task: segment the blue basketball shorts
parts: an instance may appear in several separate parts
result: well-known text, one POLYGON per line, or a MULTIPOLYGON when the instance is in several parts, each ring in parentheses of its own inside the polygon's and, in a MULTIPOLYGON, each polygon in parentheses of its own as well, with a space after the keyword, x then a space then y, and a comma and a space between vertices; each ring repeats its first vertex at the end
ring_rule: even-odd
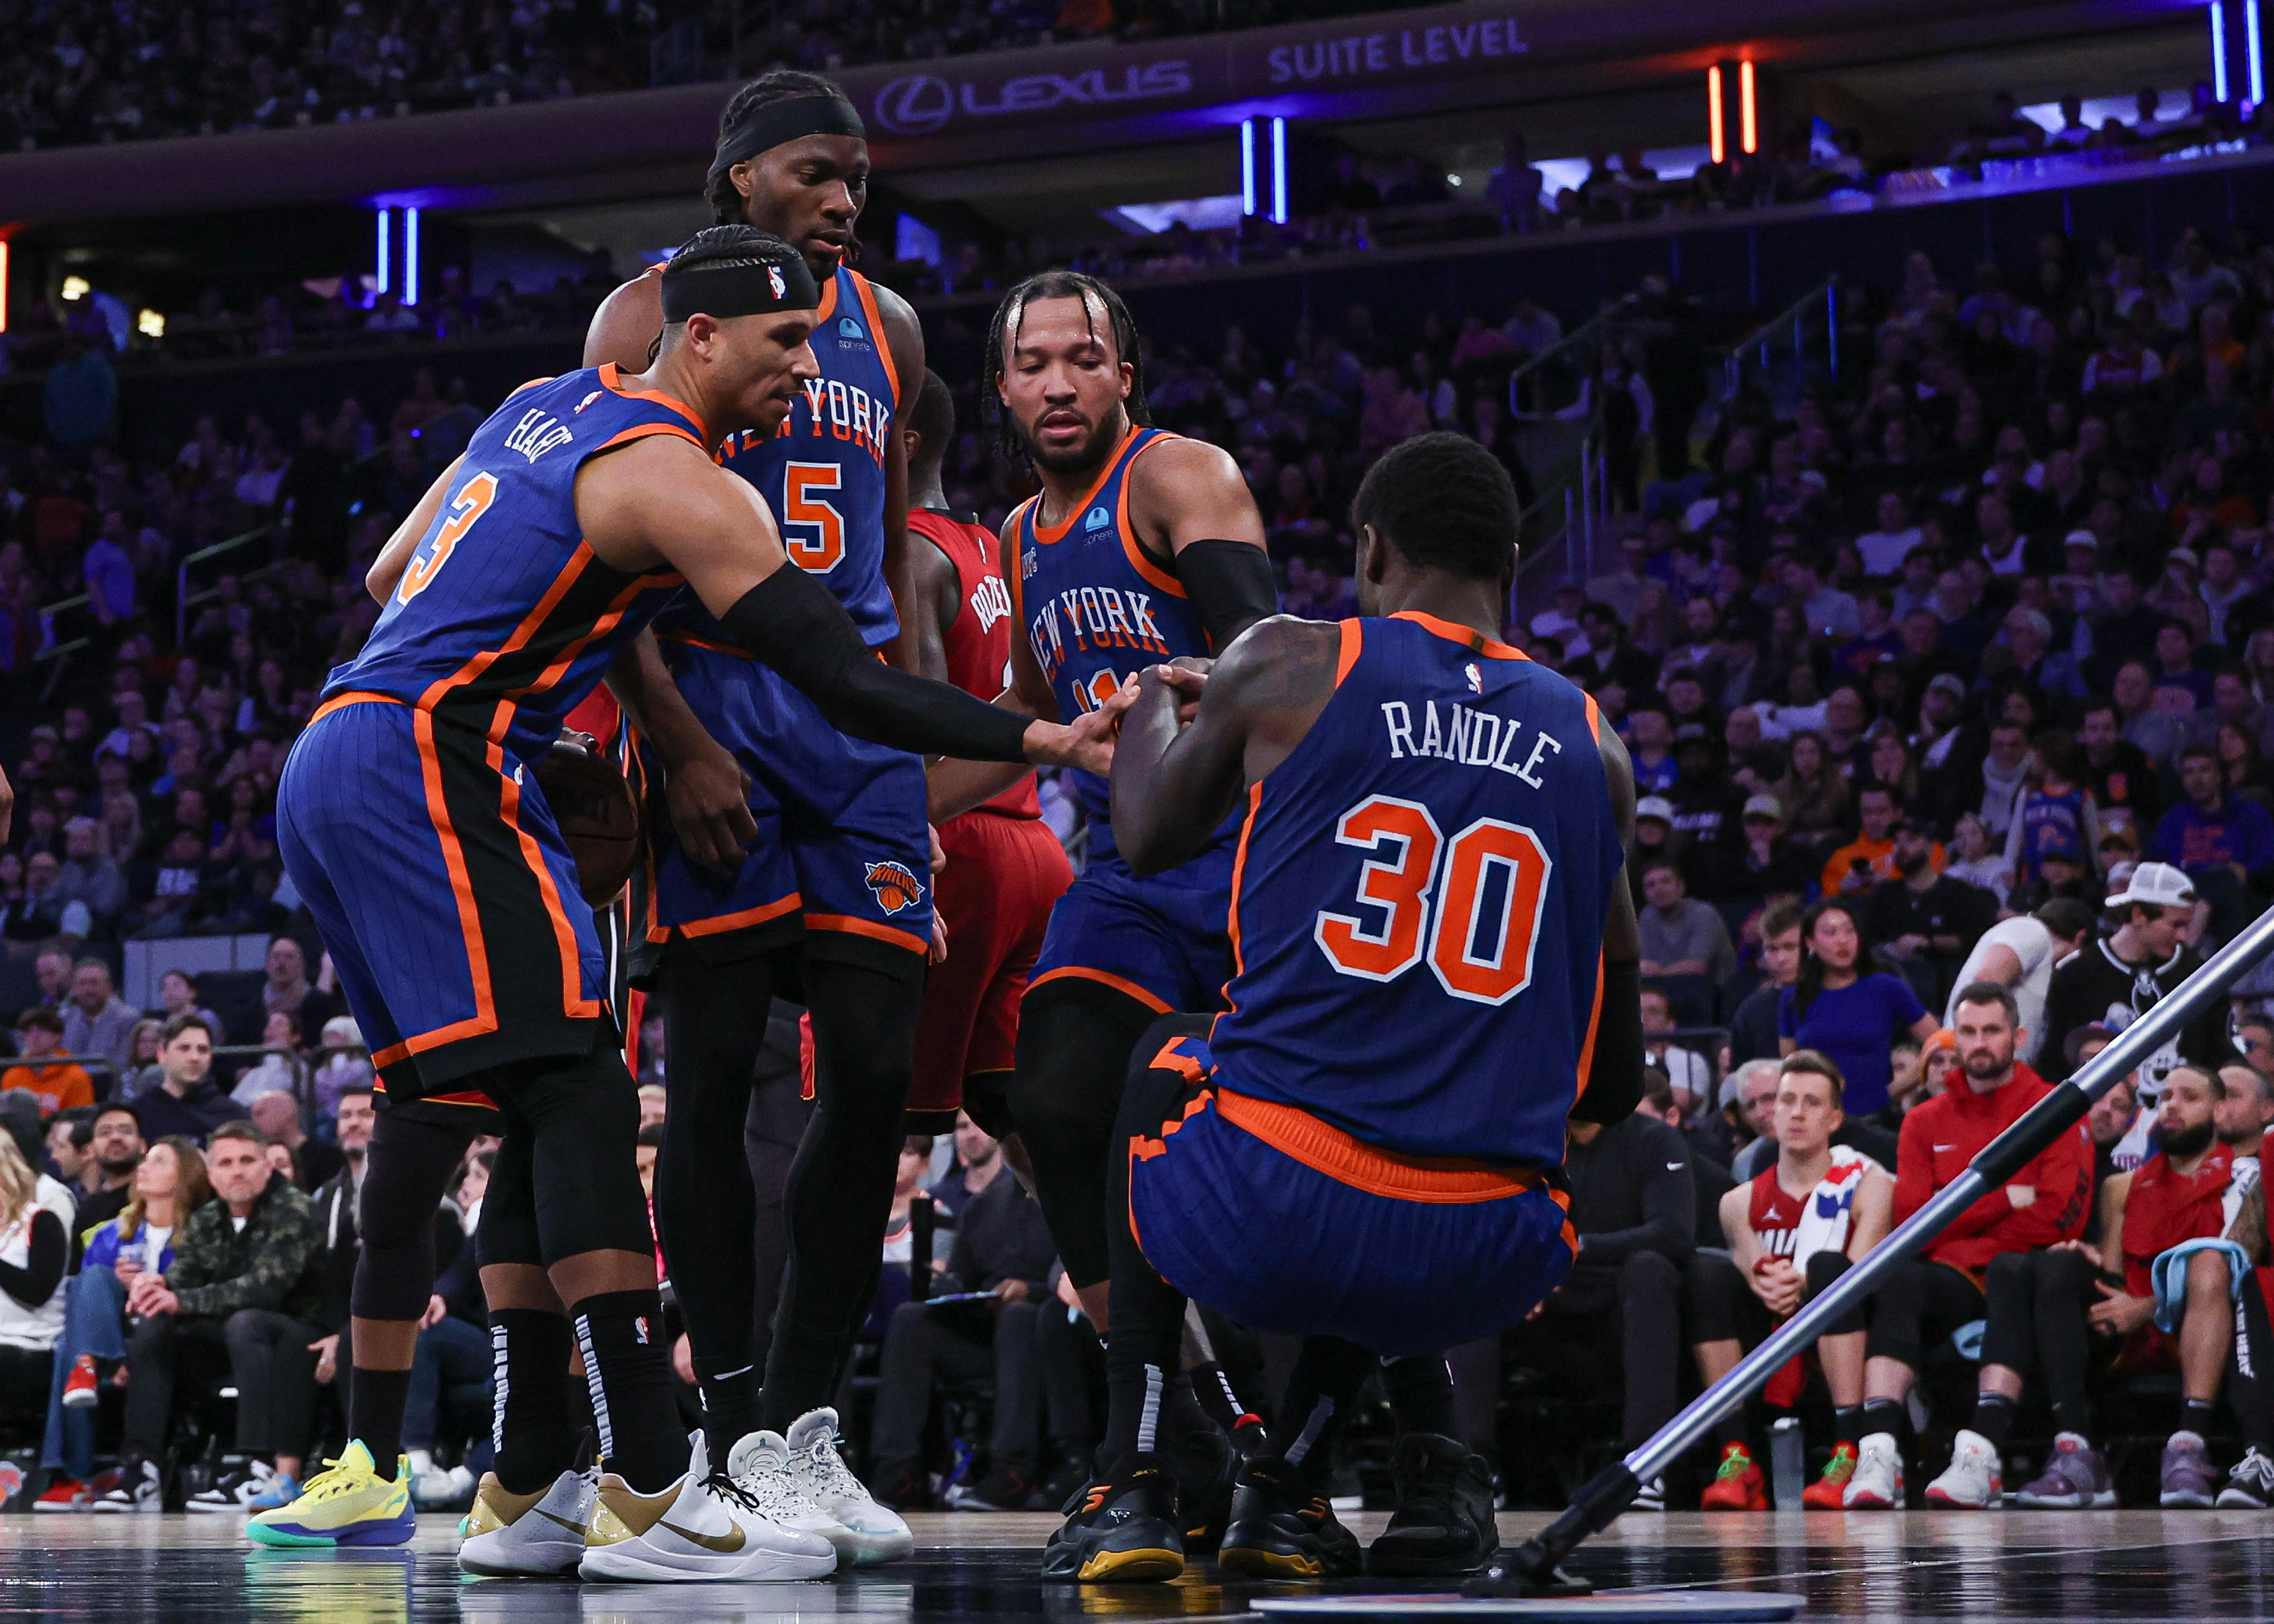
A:
POLYGON ((1232 969, 1228 923, 1232 853, 1228 845, 1213 847, 1191 861, 1160 875, 1137 877, 1117 855, 1093 860, 1056 903, 1028 990, 1069 977, 1089 981, 1127 995, 1158 1014, 1217 1010, 1232 969))

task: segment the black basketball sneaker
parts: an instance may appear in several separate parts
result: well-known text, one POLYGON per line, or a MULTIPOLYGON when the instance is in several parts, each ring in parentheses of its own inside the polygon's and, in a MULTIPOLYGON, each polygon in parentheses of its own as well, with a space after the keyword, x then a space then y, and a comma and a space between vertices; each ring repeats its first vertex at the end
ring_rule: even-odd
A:
POLYGON ((1366 1568, 1371 1575, 1389 1577, 1463 1575, 1480 1571, 1497 1548, 1490 1471, 1484 1459, 1454 1439, 1416 1432, 1399 1440, 1392 1465, 1397 1504, 1386 1529, 1366 1553, 1366 1568))
POLYGON ((1176 1478, 1159 1455, 1133 1452, 1123 1457, 1108 1475, 1088 1485, 1046 1546, 1041 1575, 1046 1580, 1092 1583, 1130 1583, 1174 1580, 1185 1570, 1185 1543, 1178 1525, 1176 1478))
POLYGON ((1218 1552, 1218 1563, 1227 1572, 1264 1580, 1321 1580, 1356 1576, 1362 1569, 1361 1550, 1353 1536, 1335 1518, 1329 1498, 1314 1492, 1303 1469, 1276 1456, 1257 1456, 1246 1462, 1240 1470, 1229 1523, 1218 1552))

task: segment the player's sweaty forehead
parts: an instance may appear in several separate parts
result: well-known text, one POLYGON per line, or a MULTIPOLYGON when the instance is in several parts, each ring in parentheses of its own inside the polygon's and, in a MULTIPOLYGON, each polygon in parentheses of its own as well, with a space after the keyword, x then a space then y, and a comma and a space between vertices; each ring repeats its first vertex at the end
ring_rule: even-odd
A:
POLYGON ((1081 357, 1094 350, 1101 357, 1113 357, 1113 329, 1110 312, 1098 295, 1086 289, 1078 296, 1068 294, 1043 297, 1024 300, 1008 313, 1006 352, 1013 361, 1081 357))

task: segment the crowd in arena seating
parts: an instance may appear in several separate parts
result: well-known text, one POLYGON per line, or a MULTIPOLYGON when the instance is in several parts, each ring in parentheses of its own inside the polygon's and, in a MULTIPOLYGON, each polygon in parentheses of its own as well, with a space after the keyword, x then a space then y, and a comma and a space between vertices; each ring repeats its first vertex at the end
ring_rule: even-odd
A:
POLYGON ((617 0, 534 0, 475 5, 458 0, 315 0, 289 6, 219 4, 169 8, 128 0, 48 0, 32 10, 0 59, 0 148, 19 149, 322 124, 570 96, 795 65, 817 70, 1102 37, 1132 40, 1284 21, 1276 0, 803 0, 741 24, 737 8, 617 0))
MULTIPOLYGON (((1570 1148, 1579 1268, 1533 1323, 1454 1357, 1465 1430, 1519 1500, 1561 1492, 1539 1477, 1555 1448, 1630 1444, 1949 1180, 1988 1133, 2084 1061, 2274 898, 2274 249, 2188 232, 2159 260, 2046 237, 2027 263, 1958 271, 1917 256, 1844 289, 1839 374, 1708 402, 1693 308, 1660 282, 1641 289, 1585 380, 1614 470, 1609 568, 1551 591, 1525 585, 1514 640, 1587 688, 1634 758, 1646 1025, 1656 1071, 1645 1111, 1570 1148), (1793 1199, 1829 1188, 1839 1225, 1777 1225, 1764 1175, 1793 1199)), ((237 1456, 194 1489, 244 1503, 295 1469, 325 1424, 312 1398, 335 1322, 338 1235, 314 1216, 357 1169, 369 1065, 276 867, 269 809, 276 768, 328 665, 369 626, 362 567, 481 410, 431 379, 380 419, 350 400, 294 432, 200 421, 155 457, 56 442, 0 457, 13 693, 28 695, 40 602, 81 583, 103 598, 92 680, 64 690, 16 763, 17 830, 0 864, 0 931, 35 972, 0 1091, 20 1172, 0 1145, 0 1349, 29 1349, 55 1369, 53 1455, 86 1484, 96 1446, 72 1420, 116 1387, 127 1473, 89 1496, 145 1494, 140 1463, 207 1423, 215 1361, 239 1358, 237 1456), (226 929, 274 937, 259 983, 176 974, 146 1011, 120 996, 116 946, 226 929), (288 543, 193 609, 176 645, 166 559, 283 512, 288 543), (59 1299, 71 1255, 101 1256, 102 1287, 59 1299)), ((1977 1504, 1998 1474, 2043 1506, 2103 1504, 2133 1443, 2161 1447, 2150 1500, 2274 1503, 2274 1413, 2205 1327, 2228 1239, 2255 1262, 2265 1250, 2255 1158, 2274 1071, 2264 975, 2138 1070, 2089 1119, 1834 1331, 1771 1398, 1816 1424, 1819 1504, 1901 1502, 1901 1466, 1949 1505, 1977 1504)), ((1507 380, 1561 329, 1530 303, 1495 314, 1344 312, 1269 355, 1244 334, 1154 356, 1148 382, 1158 420, 1233 448, 1259 500, 1291 610, 1349 613, 1347 498, 1373 455, 1438 425, 1477 434, 1528 477, 1517 414, 1555 411, 1507 380)), ((930 1201, 963 1223, 917 1217, 930 1147, 911 1147, 888 1254, 931 1296, 987 1292, 1000 1308, 880 1306, 870 1471, 888 1499, 998 1505, 1041 1496, 1090 1427, 1089 1359, 1027 1202, 972 1129, 930 1201), (991 1377, 998 1408, 989 1445, 965 1424, 969 1391, 991 1377), (978 1448, 976 1462, 937 1452, 941 1431, 978 1448)), ((975 425, 946 459, 950 502, 994 520, 1019 493, 1013 466, 975 425)), ((1740 1419, 1705 1503, 1754 1504, 1762 1451, 1740 1419)), ((462 1354, 435 1354, 438 1390, 466 1386, 462 1354)), ((478 1422, 430 1450, 463 1466, 478 1422)))

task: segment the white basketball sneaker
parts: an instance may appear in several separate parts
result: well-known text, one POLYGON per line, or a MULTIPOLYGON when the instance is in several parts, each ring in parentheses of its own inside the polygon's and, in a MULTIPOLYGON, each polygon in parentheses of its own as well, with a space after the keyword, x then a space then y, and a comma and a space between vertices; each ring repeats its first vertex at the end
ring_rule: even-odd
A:
POLYGON ((1902 1509, 1905 1502, 1904 1475, 1901 1455, 1894 1437, 1891 1433, 1877 1432, 1865 1435, 1860 1442, 1856 1466, 1843 1493, 1845 1509, 1902 1509))
POLYGON ((905 1558, 913 1552, 915 1539, 907 1525, 897 1513, 877 1502, 844 1464, 837 1446, 838 1414, 826 1406, 805 1413, 791 1427, 787 1437, 788 1477, 797 1492, 835 1522, 828 1535, 846 1565, 873 1565, 905 1558))
POLYGON ((1924 1497, 1929 1506, 1945 1509, 1977 1509, 1999 1507, 2002 1503, 2002 1462, 1998 1450, 1985 1437, 1969 1429, 1962 1429, 1956 1435, 1951 1465, 1925 1489, 1924 1497))
POLYGON ((641 1495, 614 1472, 600 1477, 578 1572, 587 1581, 674 1582, 706 1581, 783 1582, 826 1577, 837 1567, 837 1551, 828 1538, 781 1526, 760 1508, 755 1498, 725 1473, 711 1470, 704 1440, 697 1433, 687 1475, 656 1495, 641 1495))
POLYGON ((844 1526, 804 1494, 790 1470, 790 1450, 781 1434, 762 1430, 744 1436, 736 1445, 728 1458, 727 1475, 757 1502, 759 1508, 781 1526, 829 1539, 844 1526))
POLYGON ((586 1528, 594 1501, 595 1484, 591 1474, 564 1470, 546 1490, 536 1494, 515 1494, 503 1490, 494 1471, 483 1475, 472 1507, 459 1525, 462 1541, 457 1558, 463 1571, 480 1576, 541 1576, 573 1572, 584 1555, 586 1528))

